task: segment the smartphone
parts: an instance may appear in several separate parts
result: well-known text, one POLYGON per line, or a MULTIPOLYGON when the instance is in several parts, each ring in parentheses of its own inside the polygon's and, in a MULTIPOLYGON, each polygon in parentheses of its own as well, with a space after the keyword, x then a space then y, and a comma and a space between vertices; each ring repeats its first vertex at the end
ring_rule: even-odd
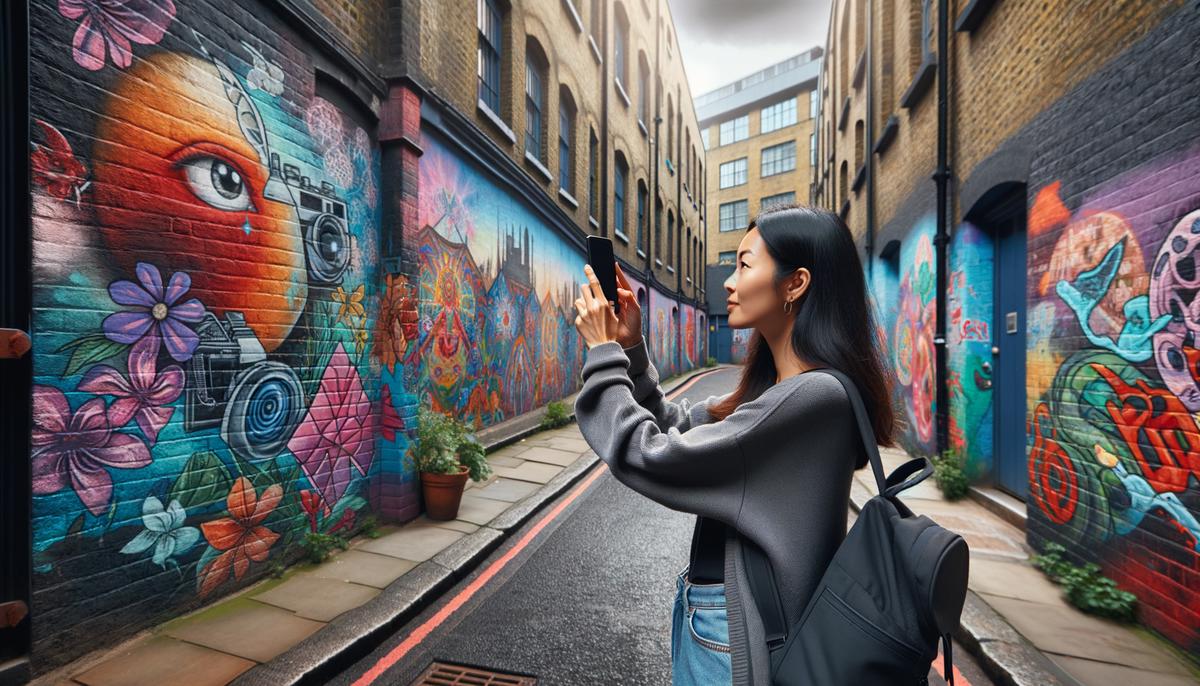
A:
POLYGON ((615 313, 620 314, 613 246, 611 239, 590 235, 587 237, 588 255, 588 261, 600 284, 606 299, 610 301, 613 305, 615 313))

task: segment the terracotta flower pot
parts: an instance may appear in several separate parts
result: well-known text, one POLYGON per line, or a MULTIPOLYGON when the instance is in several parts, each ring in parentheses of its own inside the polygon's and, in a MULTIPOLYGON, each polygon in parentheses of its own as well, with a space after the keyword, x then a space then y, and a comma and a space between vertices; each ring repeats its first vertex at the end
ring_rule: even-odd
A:
POLYGON ((420 473, 427 515, 431 520, 452 520, 456 518, 464 489, 465 483, 469 477, 469 468, 464 465, 460 465, 460 471, 455 474, 444 474, 424 472, 420 473))

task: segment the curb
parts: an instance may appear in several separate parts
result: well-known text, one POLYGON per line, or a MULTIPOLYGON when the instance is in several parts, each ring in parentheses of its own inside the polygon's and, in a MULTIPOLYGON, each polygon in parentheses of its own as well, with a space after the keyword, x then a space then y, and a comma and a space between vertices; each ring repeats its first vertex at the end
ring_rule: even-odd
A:
MULTIPOLYGON (((585 476, 601 459, 590 449, 534 493, 511 506, 488 523, 402 575, 370 601, 338 616, 321 629, 271 660, 251 668, 230 682, 231 686, 285 686, 326 683, 347 666, 369 654, 461 580, 546 504, 557 498, 585 476)), ((541 431, 539 414, 532 425, 527 416, 521 428, 503 432, 503 436, 483 440, 489 452, 541 431)), ((667 393, 695 378, 724 368, 717 366, 692 372, 672 383, 667 393)), ((574 421, 573 402, 569 417, 574 421)))
MULTIPOLYGON (((1003 686, 1083 686, 1067 674, 1025 638, 977 594, 968 588, 959 624, 952 636, 976 659, 984 672, 997 684, 1003 686)), ((857 514, 871 495, 862 487, 851 490, 850 507, 857 514)))

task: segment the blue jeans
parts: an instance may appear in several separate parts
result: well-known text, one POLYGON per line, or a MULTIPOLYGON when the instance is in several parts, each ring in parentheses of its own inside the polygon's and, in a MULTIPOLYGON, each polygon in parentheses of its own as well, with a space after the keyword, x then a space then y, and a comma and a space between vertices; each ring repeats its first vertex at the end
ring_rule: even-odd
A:
POLYGON ((673 612, 671 646, 673 686, 712 686, 718 684, 731 684, 732 677, 724 583, 696 584, 686 578, 688 566, 677 577, 677 589, 673 612))

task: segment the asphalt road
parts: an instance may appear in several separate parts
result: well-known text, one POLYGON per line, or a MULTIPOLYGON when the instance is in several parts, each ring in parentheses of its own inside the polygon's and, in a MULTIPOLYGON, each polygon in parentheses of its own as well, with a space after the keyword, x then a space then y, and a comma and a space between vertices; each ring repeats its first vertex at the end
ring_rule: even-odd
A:
MULTIPOLYGON (((411 684, 435 661, 534 677, 538 684, 584 684, 623 685, 670 684, 670 627, 676 575, 687 563, 694 515, 670 510, 624 487, 601 463, 555 501, 547 505, 466 578, 358 663, 349 666, 330 684, 411 684)), ((733 389, 737 371, 728 369, 706 375, 685 388, 681 395, 697 400, 733 389)), ((954 645, 956 684, 990 684, 960 645, 954 645)), ((943 685, 938 669, 931 669, 930 684, 943 685)))

